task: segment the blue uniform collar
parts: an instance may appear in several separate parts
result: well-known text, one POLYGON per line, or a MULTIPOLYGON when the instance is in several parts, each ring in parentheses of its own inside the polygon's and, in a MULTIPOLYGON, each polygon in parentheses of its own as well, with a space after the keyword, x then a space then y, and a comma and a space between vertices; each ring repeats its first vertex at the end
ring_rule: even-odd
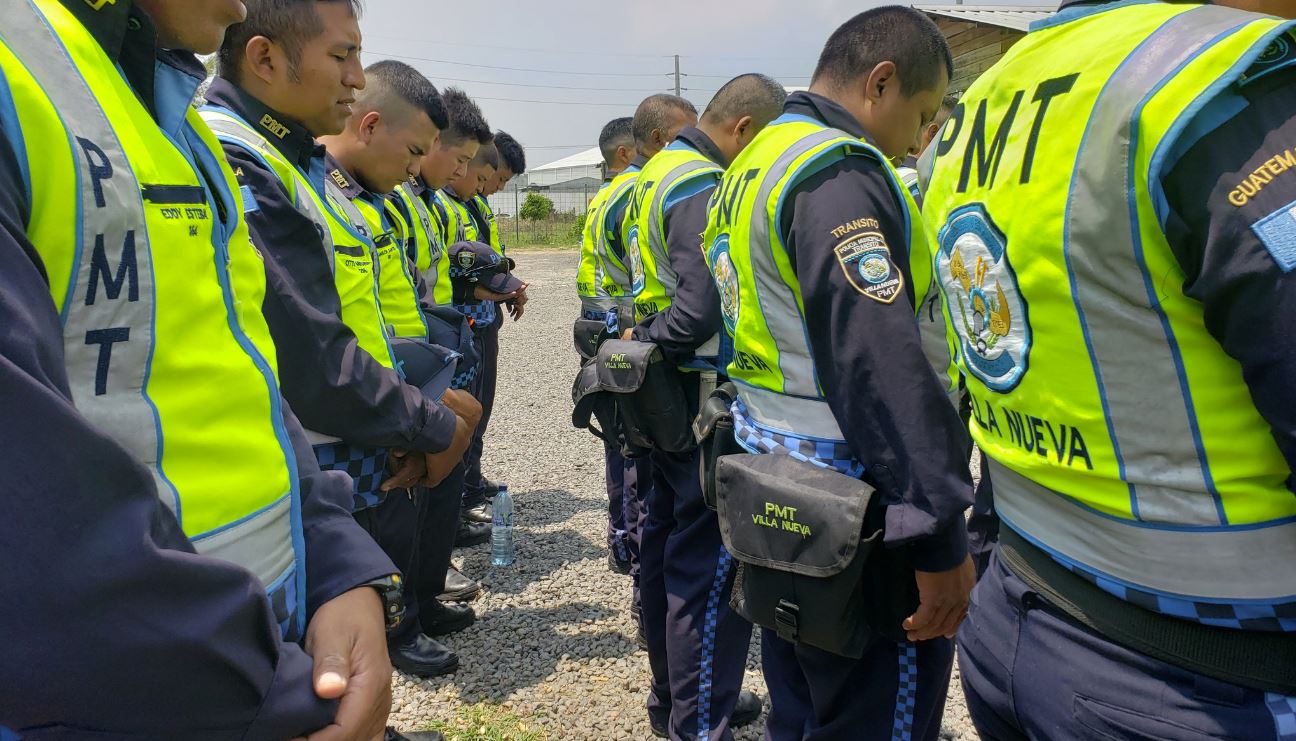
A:
POLYGON ((713 140, 707 134, 696 127, 685 127, 679 134, 676 139, 668 148, 680 146, 686 146, 697 152, 721 167, 725 167, 728 165, 723 154, 713 140))
POLYGON ((269 107, 249 93, 223 77, 215 77, 205 94, 206 101, 231 111, 260 133, 274 147, 290 161, 307 171, 311 169, 312 160, 324 158, 325 148, 318 144, 306 127, 269 107))
POLYGON ((818 121, 829 127, 841 130, 854 137, 875 146, 875 141, 859 122, 843 106, 828 98, 818 94, 806 91, 798 91, 789 95, 785 102, 784 113, 808 117, 818 121))
POLYGON ((326 154, 324 159, 326 176, 334 182, 348 199, 353 199, 363 196, 368 192, 353 175, 348 172, 331 154, 326 154))

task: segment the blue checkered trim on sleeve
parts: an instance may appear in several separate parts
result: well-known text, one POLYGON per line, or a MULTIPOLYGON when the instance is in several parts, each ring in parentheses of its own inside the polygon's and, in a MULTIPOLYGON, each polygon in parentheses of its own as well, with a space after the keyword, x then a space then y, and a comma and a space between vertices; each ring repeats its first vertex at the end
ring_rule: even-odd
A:
POLYGON ((1154 612, 1217 627, 1254 631, 1277 632, 1296 632, 1296 602, 1289 602, 1268 604, 1253 602, 1235 604, 1195 601, 1183 597, 1155 593, 1139 589, 1086 569, 1055 554, 1051 554, 1059 564, 1113 596, 1154 612))
POLYGON ((483 301, 464 304, 454 304, 454 308, 464 315, 474 320, 478 325, 485 326, 491 324, 495 321, 497 314, 497 308, 495 303, 490 301, 483 301))
POLYGON ((478 374, 478 365, 475 364, 467 370, 459 373, 455 375, 451 382, 451 388, 458 390, 468 389, 476 378, 478 374))
POLYGON ((1274 719, 1276 731, 1276 741, 1296 741, 1296 696, 1287 696, 1274 693, 1266 693, 1265 698, 1266 704, 1274 719))
POLYGON ((387 451, 379 448, 366 448, 350 445, 344 442, 315 445, 314 452, 322 470, 338 470, 346 472, 353 479, 353 512, 376 506, 386 499, 386 493, 380 491, 379 487, 384 479, 387 451))
POLYGON ((788 455, 795 459, 826 468, 830 468, 853 478, 861 478, 866 467, 855 458, 845 441, 812 440, 785 433, 772 431, 761 427, 748 417, 745 404, 739 397, 730 408, 734 419, 736 441, 745 449, 752 453, 778 453, 788 455))

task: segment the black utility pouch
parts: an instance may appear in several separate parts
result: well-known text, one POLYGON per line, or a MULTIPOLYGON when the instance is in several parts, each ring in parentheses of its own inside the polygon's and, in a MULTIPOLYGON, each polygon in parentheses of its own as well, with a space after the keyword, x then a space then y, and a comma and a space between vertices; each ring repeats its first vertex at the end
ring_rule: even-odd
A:
POLYGON ((732 383, 725 383, 718 387, 702 402, 700 411, 693 423, 694 436, 701 450, 699 463, 704 502, 712 510, 716 510, 716 463, 721 456, 746 453, 744 449, 738 444, 734 435, 734 424, 731 407, 737 395, 736 386, 732 383))
POLYGON ((689 422, 693 415, 686 398, 679 373, 664 357, 656 343, 610 339, 600 346, 596 360, 601 388, 615 396, 629 456, 639 449, 655 449, 671 453, 689 452, 696 446, 689 422))
POLYGON ((592 359, 585 362, 574 380, 572 392, 574 407, 572 415, 573 426, 579 429, 587 429, 596 437, 607 442, 620 445, 622 436, 615 398, 605 392, 600 384, 597 363, 592 359))
POLYGON ((739 564, 731 598, 732 609, 751 622, 776 633, 780 638, 851 658, 860 658, 875 634, 868 619, 867 602, 888 599, 888 595, 866 591, 863 575, 871 553, 882 541, 882 531, 866 527, 866 515, 875 490, 865 482, 779 454, 721 456, 716 467, 717 503, 723 543, 739 564))
POLYGON ((608 329, 607 322, 602 320, 577 319, 573 327, 573 337, 575 348, 584 360, 588 360, 597 356, 598 350, 603 342, 615 338, 615 334, 608 329))

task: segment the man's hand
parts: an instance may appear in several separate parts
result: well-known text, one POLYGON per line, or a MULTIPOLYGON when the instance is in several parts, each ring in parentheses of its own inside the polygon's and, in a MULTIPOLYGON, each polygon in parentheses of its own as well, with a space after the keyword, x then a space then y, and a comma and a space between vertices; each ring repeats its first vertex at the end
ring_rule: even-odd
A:
POLYGON ((954 569, 943 572, 915 572, 920 602, 917 611, 902 623, 910 641, 922 641, 940 637, 953 638, 966 614, 970 593, 976 581, 974 566, 970 557, 954 569))
POLYGON ((440 402, 456 414, 456 429, 450 447, 439 453, 425 455, 427 472, 426 486, 433 487, 445 480, 463 458, 482 416, 482 408, 479 402, 465 391, 452 389, 446 391, 440 402))
POLYGON ((516 293, 515 298, 506 304, 514 322, 518 320, 524 315, 524 308, 529 299, 527 293, 528 284, 524 284, 516 293))
POLYGON ((629 341, 633 340, 633 326, 624 330, 621 334, 620 340, 629 341))
POLYGON ((337 714, 332 724, 310 735, 307 741, 367 741, 383 734, 391 703, 391 667, 387 650, 383 609, 380 597, 372 587, 363 586, 346 592, 321 606, 308 626, 304 648, 314 661, 314 687, 318 696, 325 699, 340 699, 337 714))
POLYGON ((404 450, 392 449, 389 453, 389 468, 393 469, 380 488, 383 492, 399 489, 410 488, 426 478, 426 462, 424 456, 410 455, 404 450))

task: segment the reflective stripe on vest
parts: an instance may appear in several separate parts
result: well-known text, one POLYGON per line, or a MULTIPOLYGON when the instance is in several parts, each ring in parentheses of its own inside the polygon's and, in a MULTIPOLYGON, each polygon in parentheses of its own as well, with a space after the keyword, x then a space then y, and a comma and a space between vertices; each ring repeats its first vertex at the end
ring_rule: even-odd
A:
POLYGON ((292 199, 296 210, 316 223, 324 249, 328 251, 343 321, 357 337, 358 345, 384 367, 393 368, 394 364, 379 303, 370 241, 336 213, 306 173, 290 162, 268 141, 232 111, 214 106, 206 106, 199 112, 220 140, 237 146, 262 160, 275 175, 292 199))
POLYGON ((666 245, 664 204, 674 190, 699 178, 719 179, 724 170, 703 155, 682 142, 674 142, 653 157, 643 168, 631 195, 623 230, 623 243, 631 257, 632 274, 631 279, 636 321, 641 321, 649 315, 666 309, 671 304, 678 285, 678 277, 670 262, 666 245))
POLYGON ((960 109, 941 135, 935 172, 926 194, 927 217, 938 230, 937 269, 951 337, 975 404, 972 432, 981 449, 1011 475, 994 473, 996 507, 1013 526, 1064 560, 1153 593, 1192 598, 1291 601, 1296 597, 1296 499, 1284 484, 1291 472, 1252 400, 1238 365, 1206 330, 1201 304, 1183 293, 1185 277, 1161 227, 1157 188, 1163 158, 1200 105, 1239 78, 1288 23, 1223 7, 1148 3, 1119 5, 1072 19, 1064 15, 1029 34, 965 94, 960 109))
POLYGON ((443 277, 440 263, 445 250, 438 225, 424 200, 412 192, 407 184, 401 183, 396 192, 404 204, 407 211, 417 218, 422 228, 413 229, 414 259, 414 267, 421 275, 428 286, 428 290, 436 305, 449 305, 452 300, 452 288, 447 274, 443 277))
POLYGON ((282 416, 272 343, 261 312, 265 270, 248 237, 237 187, 219 144, 193 109, 162 111, 172 136, 190 147, 193 161, 162 131, 92 35, 56 0, 0 0, 0 76, 3 96, 19 102, 13 140, 29 174, 31 206, 27 235, 41 256, 63 324, 66 369, 72 398, 79 411, 152 471, 161 501, 172 511, 199 553, 246 567, 273 593, 298 632, 303 627, 305 586, 296 461, 282 416))
POLYGON ((786 114, 768 125, 729 167, 711 199, 707 230, 702 243, 719 291, 726 328, 734 338, 734 357, 728 366, 729 377, 737 382, 753 422, 763 427, 834 441, 842 440, 839 430, 825 428, 824 420, 833 418, 820 388, 808 340, 800 286, 789 261, 778 221, 785 196, 795 184, 846 156, 870 156, 882 166, 898 199, 907 205, 908 254, 892 254, 892 260, 909 259, 916 305, 921 306, 931 282, 929 251, 922 230, 908 227, 919 222, 916 206, 883 155, 867 143, 806 117, 786 114), (770 408, 769 402, 762 404, 753 388, 801 399, 794 418, 764 419, 759 410, 770 408))
POLYGON ((487 198, 479 194, 474 196, 473 200, 477 207, 479 215, 488 222, 489 230, 489 238, 488 243, 496 253, 502 257, 506 257, 506 252, 502 244, 501 238, 494 213, 490 206, 487 198))
POLYGON ((381 207, 376 207, 361 197, 350 200, 332 178, 325 178, 325 187, 329 202, 337 208, 353 226, 371 238, 380 309, 390 336, 426 339, 428 331, 403 247, 405 230, 403 219, 389 220, 394 214, 389 208, 395 209, 383 198, 381 207))
POLYGON ((615 307, 616 303, 602 288, 604 264, 597 257, 597 246, 602 238, 599 234, 605 206, 612 191, 609 181, 602 185, 588 205, 582 236, 582 241, 576 280, 577 295, 580 297, 583 311, 589 314, 601 314, 615 307))
MULTIPOLYGON (((596 258, 602 267, 602 276, 600 286, 603 292, 612 298, 617 305, 629 309, 632 305, 632 269, 628 262, 634 259, 627 248, 625 261, 611 248, 606 222, 608 215, 630 196, 641 170, 633 167, 617 175, 607 187, 609 191, 600 221, 595 249, 596 258)), ((624 232, 625 216, 622 221, 616 228, 624 232)), ((626 248, 623 238, 622 249, 626 248)))

